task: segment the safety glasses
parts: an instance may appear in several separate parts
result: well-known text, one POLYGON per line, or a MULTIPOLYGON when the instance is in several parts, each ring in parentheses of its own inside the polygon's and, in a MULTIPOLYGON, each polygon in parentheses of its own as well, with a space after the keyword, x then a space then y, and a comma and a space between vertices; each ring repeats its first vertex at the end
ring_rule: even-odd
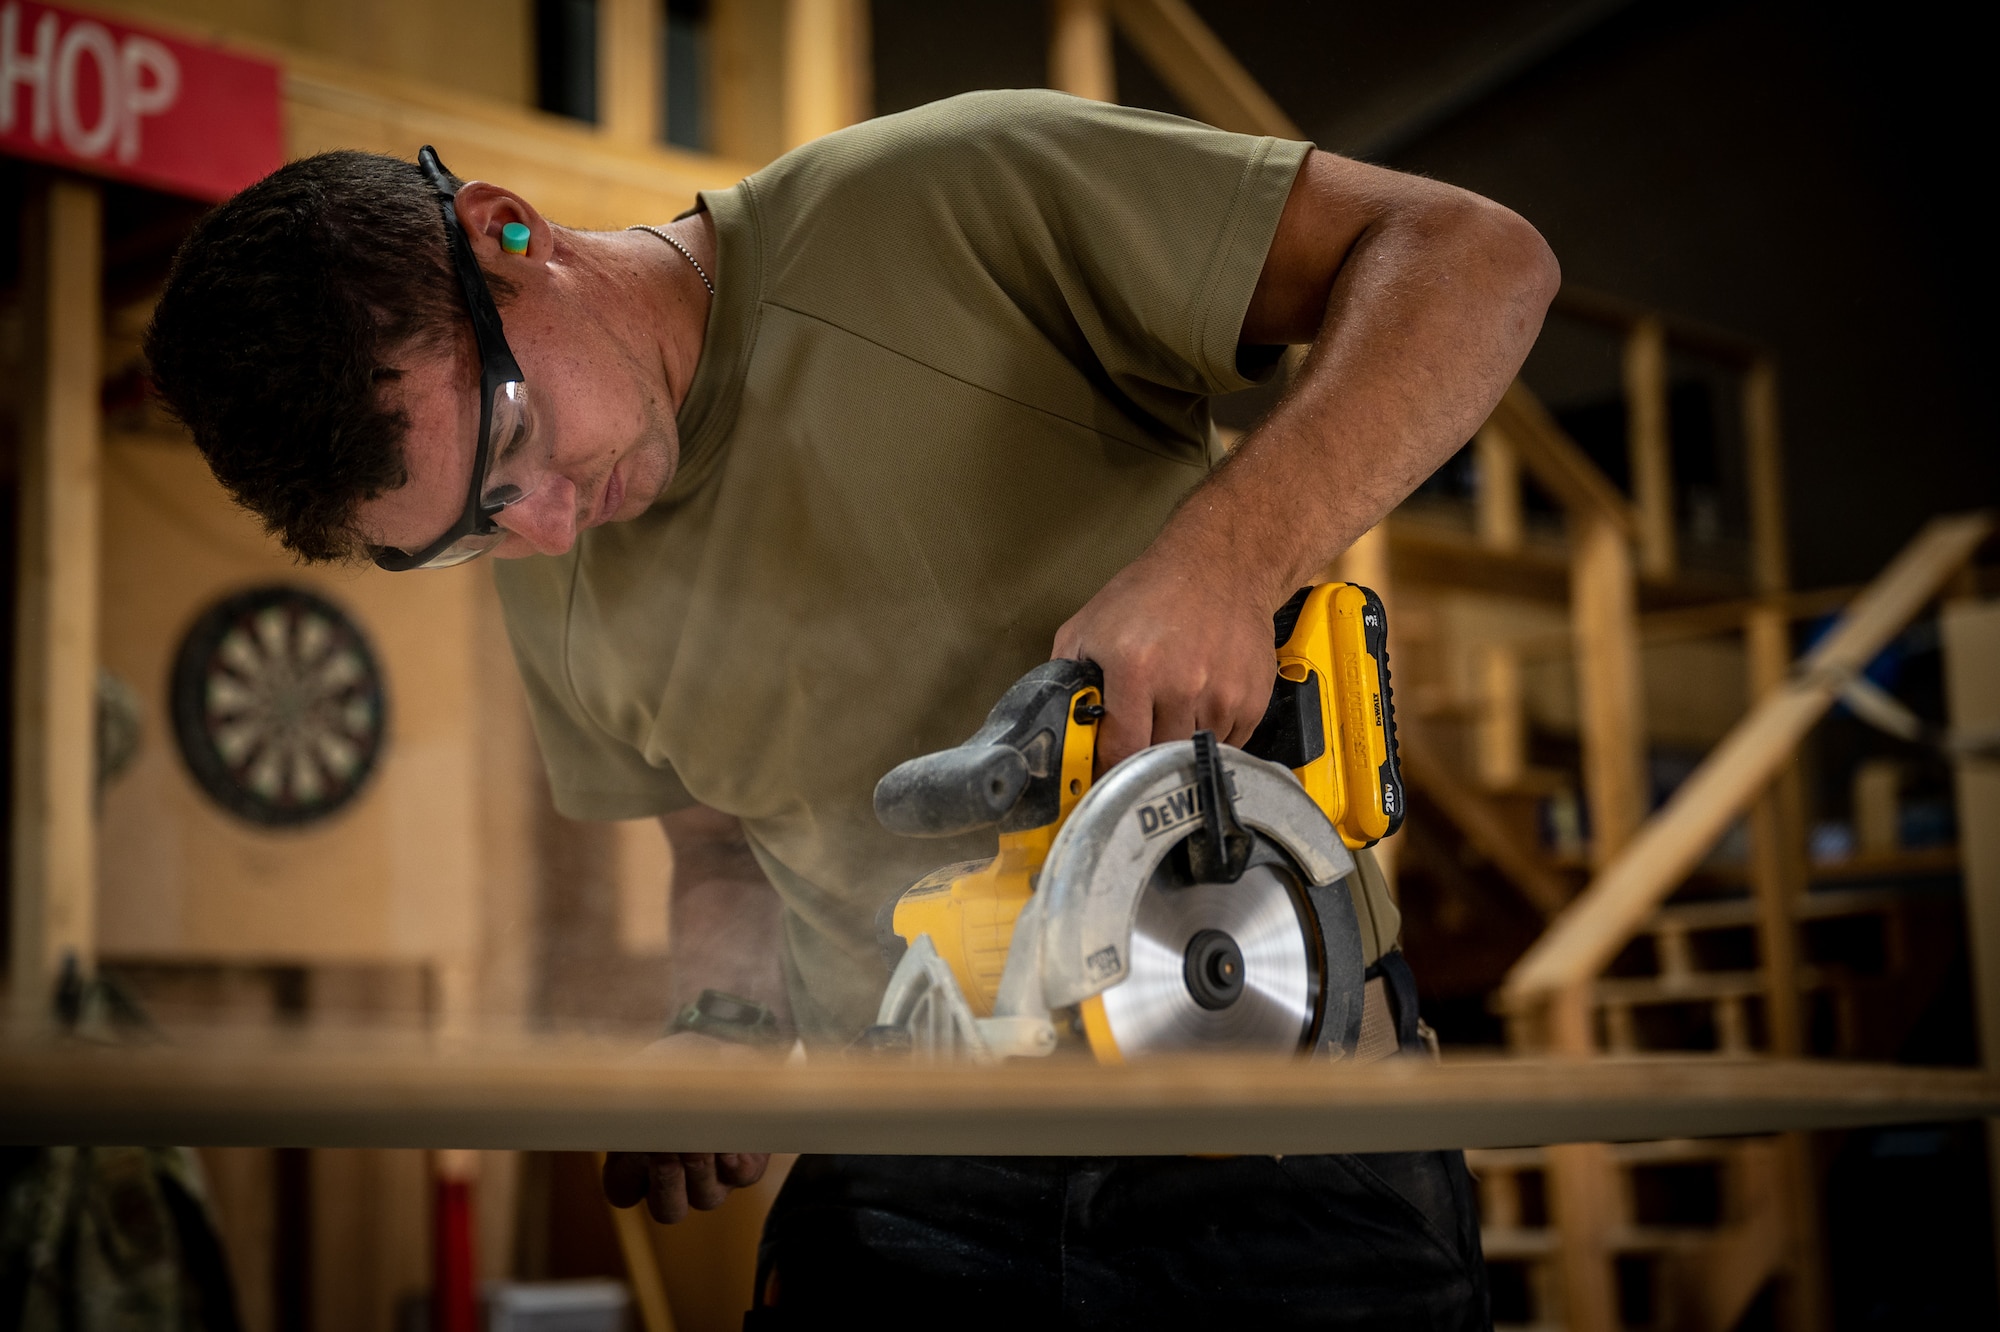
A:
POLYGON ((498 546, 508 535, 494 520, 500 512, 530 496, 547 473, 553 446, 538 426, 525 379, 507 343, 499 314, 475 257, 457 219, 449 175, 432 146, 424 146, 417 163, 439 195, 450 255, 467 303, 480 361, 480 415, 475 455, 465 507, 456 522, 432 543, 415 551, 383 546, 370 548, 376 566, 388 571, 444 568, 470 560, 498 546))

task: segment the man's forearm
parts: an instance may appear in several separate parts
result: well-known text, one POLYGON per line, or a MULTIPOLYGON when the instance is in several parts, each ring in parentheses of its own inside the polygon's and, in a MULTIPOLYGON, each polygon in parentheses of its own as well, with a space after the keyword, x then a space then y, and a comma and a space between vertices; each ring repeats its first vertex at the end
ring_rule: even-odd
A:
POLYGON ((1273 608, 1387 514, 1476 431, 1532 347, 1559 279, 1554 259, 1537 233, 1511 211, 1438 186, 1438 198, 1387 216, 1357 237, 1332 286, 1302 371, 1278 407, 1186 501, 1158 538, 1165 551, 1222 564, 1273 608))
POLYGON ((783 973, 782 905, 749 850, 738 821, 717 811, 696 807, 664 816, 659 820, 674 848, 675 862, 670 938, 672 1001, 675 1012, 710 987, 762 1003, 788 1021, 789 1009, 783 973))

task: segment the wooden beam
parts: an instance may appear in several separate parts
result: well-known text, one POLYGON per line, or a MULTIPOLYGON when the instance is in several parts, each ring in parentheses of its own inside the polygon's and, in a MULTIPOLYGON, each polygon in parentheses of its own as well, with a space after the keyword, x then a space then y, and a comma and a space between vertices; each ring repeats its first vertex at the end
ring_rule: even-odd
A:
POLYGON ((1747 599, 1739 599, 1692 606, 1642 612, 1639 620, 1642 639, 1649 643, 1731 635, 1741 630, 1747 619, 1767 610, 1775 613, 1787 622, 1821 617, 1838 611, 1854 600, 1862 589, 1859 585, 1830 587, 1747 599))
MULTIPOLYGON (((1990 1070, 2000 1069, 2000 764, 1960 758, 1955 765, 1956 796, 1969 951, 1972 963, 1977 1022, 1985 1066, 1990 1070)), ((2000 601, 1957 601, 1947 605, 1941 618, 1949 721, 1953 727, 1967 729, 2000 725, 2000 601)), ((1989 1166, 1996 1220, 2000 1220, 2000 1119, 1988 1120, 1989 1166)))
POLYGON ((1048 73, 1049 87, 1080 97, 1108 103, 1117 102, 1110 16, 1104 0, 1050 0, 1048 73))
POLYGON ((663 58, 662 0, 597 0, 598 28, 598 74, 600 85, 600 126, 606 137, 631 146, 647 146, 662 138, 665 75, 663 58))
POLYGON ((1475 651, 1479 694, 1476 732, 1479 784, 1489 791, 1507 791, 1523 782, 1528 768, 1528 725, 1521 650, 1513 642, 1497 641, 1480 644, 1475 651))
POLYGON ((1193 116, 1219 128, 1234 132, 1302 141, 1306 136, 1256 81, 1185 0, 1110 0, 1111 11, 1122 33, 1193 116))
POLYGON ((1623 382, 1627 422, 1627 446, 1632 494, 1638 520, 1641 571, 1650 578, 1670 579, 1677 567, 1673 482, 1669 426, 1667 342, 1664 329, 1658 318, 1647 316, 1634 325, 1627 334, 1623 354, 1623 382))
POLYGON ((1775 365, 1767 356, 1752 361, 1743 384, 1743 419, 1746 455, 1746 477, 1750 510, 1752 585, 1760 594, 1783 594, 1789 587, 1789 564, 1781 426, 1775 365))
POLYGON ((1476 466, 1476 526, 1482 543, 1493 550, 1511 553, 1521 549, 1525 529, 1519 455, 1502 430, 1490 420, 1476 435, 1474 443, 1476 466))
POLYGON ((1631 552, 1622 530, 1597 513, 1571 515, 1572 573, 1571 604, 1585 795, 1590 823, 1590 854, 1593 867, 1606 866, 1630 839, 1648 810, 1645 721, 1631 552))
POLYGON ((1733 728, 1673 796, 1511 970, 1503 992, 1511 1002, 1532 1004, 1596 975, 1750 803, 1838 695, 1843 682, 1867 663, 1925 604, 1993 529, 1993 519, 1983 513, 1936 519, 1926 527, 1868 587, 1778 692, 1762 700, 1733 728))
POLYGON ((1565 282, 1551 307, 1556 313, 1623 331, 1648 318, 1660 321, 1671 344, 1737 366, 1746 366, 1766 352, 1762 345, 1735 332, 1695 320, 1655 310, 1617 295, 1565 282))
POLYGON ((792 1066, 776 1059, 636 1059, 633 1044, 390 1041, 326 1043, 181 1032, 175 1044, 115 1049, 41 1043, 0 1049, 0 1141, 23 1145, 166 1141, 193 1144, 504 1148, 542 1150, 685 1150, 1015 1154, 1139 1154, 1399 1151, 1580 1141, 1629 1141, 1978 1118, 2000 1111, 2000 1076, 1984 1071, 1803 1061, 1703 1059, 1391 1061, 1339 1071, 1317 1062, 1215 1057, 1135 1061, 1117 1068, 1065 1057, 975 1067, 817 1057, 792 1066))
POLYGON ((713 141, 717 153, 760 166, 787 148, 785 123, 787 0, 712 0, 710 11, 710 106, 714 128, 713 141))
POLYGON ((727 187, 750 169, 750 163, 655 145, 642 148, 617 142, 597 130, 553 116, 458 95, 445 96, 426 86, 286 53, 283 84, 288 155, 299 156, 335 148, 355 148, 409 157, 417 144, 434 143, 446 162, 464 177, 491 180, 521 192, 554 220, 572 227, 610 229, 641 221, 663 222, 691 204, 696 190, 727 187))
MULTIPOLYGON (((1777 779, 1758 796, 1751 815, 1752 877, 1758 909, 1761 966, 1765 981, 1766 1021, 1773 1055, 1796 1056, 1804 1052, 1803 1028, 1798 983, 1797 909, 1808 887, 1802 785, 1795 757, 1781 767, 1777 779)), ((1745 639, 1750 699, 1761 701, 1783 690, 1791 662, 1790 620, 1778 609, 1759 609, 1745 620, 1745 639)))
POLYGON ((1548 1152, 1552 1216, 1560 1241, 1556 1258, 1563 1309, 1561 1324, 1568 1332, 1618 1332, 1620 1325, 1609 1238, 1620 1220, 1618 1204, 1619 1181, 1606 1146, 1598 1142, 1553 1145, 1548 1152))
POLYGON ((1517 379, 1510 385, 1490 418, 1513 444, 1525 466, 1543 488, 1572 514, 1588 514, 1613 524, 1628 540, 1637 536, 1638 521, 1631 504, 1561 428, 1537 397, 1517 379))
POLYGON ((15 1023, 31 1029, 48 1021, 53 990, 67 962, 88 974, 94 961, 96 889, 95 779, 99 606, 102 340, 102 196, 95 183, 53 174, 32 182, 21 220, 28 345, 39 350, 38 364, 27 390, 20 450, 12 818, 10 1010, 15 1023))
POLYGON ((795 147, 868 117, 869 84, 868 17, 865 0, 785 0, 783 120, 785 147, 795 147))

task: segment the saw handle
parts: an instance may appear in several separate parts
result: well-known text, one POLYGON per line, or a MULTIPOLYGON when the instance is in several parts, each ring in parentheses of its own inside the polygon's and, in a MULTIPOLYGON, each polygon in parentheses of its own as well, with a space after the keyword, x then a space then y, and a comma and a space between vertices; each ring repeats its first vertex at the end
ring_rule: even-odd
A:
POLYGON ((1088 690, 1101 697, 1102 671, 1094 662, 1060 659, 1043 663, 1020 678, 996 704, 979 730, 958 747, 912 758, 888 772, 875 787, 874 805, 878 820, 891 832, 914 837, 947 837, 998 824, 1004 833, 1053 824, 1061 811, 1065 736, 1072 720, 1073 699, 1088 690))

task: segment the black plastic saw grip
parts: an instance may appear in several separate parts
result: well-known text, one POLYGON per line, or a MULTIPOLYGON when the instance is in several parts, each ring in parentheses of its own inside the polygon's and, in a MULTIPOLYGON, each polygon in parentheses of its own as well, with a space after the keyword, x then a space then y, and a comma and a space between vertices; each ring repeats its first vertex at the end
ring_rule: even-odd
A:
POLYGON ((1063 744, 1075 693, 1087 687, 1102 688, 1102 672, 1093 662, 1058 659, 1036 666, 1008 689, 973 736, 957 747, 909 759, 890 771, 877 785, 873 801, 878 819, 887 830, 909 836, 942 838, 998 824, 1003 832, 1046 826, 1059 815, 1063 744))
POLYGON ((916 837, 947 836, 995 824, 1015 805, 1030 778, 1029 764, 1021 751, 1002 745, 986 745, 974 748, 961 747, 922 756, 897 766, 878 783, 874 798, 879 821, 891 832, 916 837))

